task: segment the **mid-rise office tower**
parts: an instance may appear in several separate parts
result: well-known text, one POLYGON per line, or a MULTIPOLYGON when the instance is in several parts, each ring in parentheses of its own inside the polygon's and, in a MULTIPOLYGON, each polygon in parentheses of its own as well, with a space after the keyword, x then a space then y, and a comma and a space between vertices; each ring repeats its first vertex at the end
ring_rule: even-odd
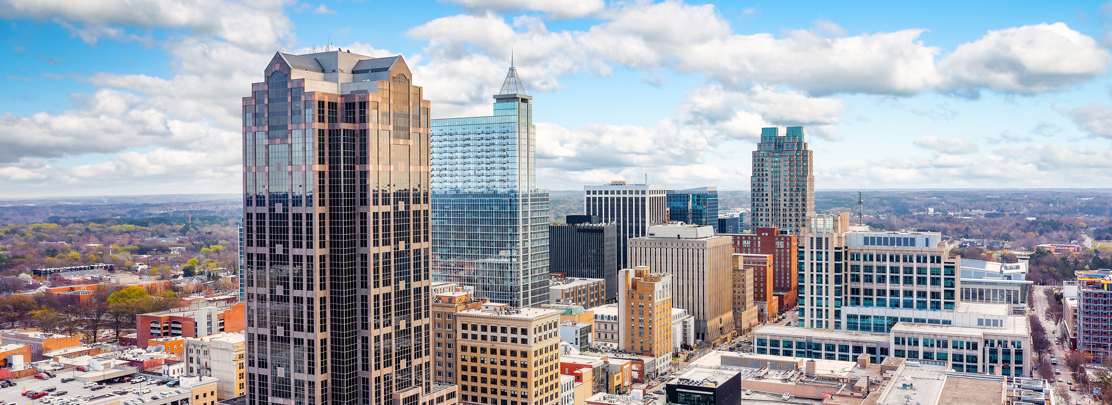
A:
POLYGON ((376 58, 345 52, 332 51, 302 55, 277 53, 265 68, 263 82, 252 84, 252 96, 243 98, 244 142, 244 211, 248 404, 355 404, 424 403, 434 390, 430 374, 429 169, 429 102, 423 98, 423 88, 411 85, 413 76, 401 56, 376 58))
POLYGON ((814 194, 813 158, 805 139, 802 127, 788 127, 786 136, 778 136, 778 128, 763 128, 760 142, 752 157, 751 196, 751 224, 754 229, 758 227, 777 227, 781 231, 797 235, 806 224, 808 216, 814 211, 814 194))
POLYGON ((532 100, 518 79, 515 68, 511 67, 495 100, 493 116, 439 119, 432 120, 432 261, 434 279, 475 287, 475 296, 519 308, 549 303, 548 248, 549 196, 547 190, 536 189, 535 153, 536 149, 535 128, 532 121, 532 100))
POLYGON ((628 240, 646 235, 649 226, 666 223, 666 191, 663 186, 640 184, 630 184, 623 180, 618 180, 606 185, 596 186, 585 186, 585 214, 596 216, 603 222, 614 222, 617 226, 617 242, 618 262, 616 268, 621 269, 630 267, 628 260, 628 240))
POLYGON ((550 250, 550 274, 562 274, 568 277, 606 279, 606 300, 617 300, 617 227, 615 223, 601 223, 597 216, 583 215, 567 215, 566 224, 549 224, 550 250))
POLYGON ((704 187, 682 190, 667 190, 667 196, 668 220, 672 222, 682 222, 688 224, 706 226, 712 226, 716 232, 720 232, 718 220, 718 195, 716 187, 704 187))

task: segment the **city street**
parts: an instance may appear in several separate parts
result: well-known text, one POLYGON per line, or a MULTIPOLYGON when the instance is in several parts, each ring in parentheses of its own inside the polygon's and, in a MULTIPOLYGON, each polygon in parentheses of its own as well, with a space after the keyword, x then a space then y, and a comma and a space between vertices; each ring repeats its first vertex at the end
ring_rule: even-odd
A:
POLYGON ((1079 386, 1079 391, 1070 391, 1068 383, 1072 378, 1065 362, 1065 356, 1068 352, 1067 348, 1068 343, 1063 341, 1061 345, 1055 345, 1054 341, 1058 335, 1059 326, 1055 325, 1047 316, 1049 306, 1044 290, 1054 287, 1048 286, 1031 286, 1034 290, 1032 308, 1047 331, 1047 337, 1051 344, 1051 351, 1058 360, 1058 364, 1052 367, 1061 371, 1061 375, 1055 375, 1043 376, 1039 375, 1038 365, 1041 364, 1041 358, 1034 366, 1033 376, 1053 382, 1056 392, 1067 394, 1072 398, 1071 404, 1094 404, 1096 403, 1083 396, 1079 386), (1063 382, 1057 382, 1057 377, 1061 377, 1063 382))

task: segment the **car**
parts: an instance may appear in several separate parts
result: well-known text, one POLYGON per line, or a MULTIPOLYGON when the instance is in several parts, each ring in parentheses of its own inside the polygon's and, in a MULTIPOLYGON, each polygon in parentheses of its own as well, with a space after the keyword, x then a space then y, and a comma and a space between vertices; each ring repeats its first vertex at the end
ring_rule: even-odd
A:
POLYGON ((48 392, 52 392, 56 391, 57 388, 54 386, 50 386, 48 387, 43 389, 43 391, 48 392))
POLYGON ((9 380, 0 380, 0 388, 5 388, 14 386, 15 384, 9 380))
POLYGON ((138 390, 138 395, 141 395, 146 394, 151 392, 151 389, 149 388, 145 388, 139 391, 138 390))
POLYGON ((1054 369, 1056 375, 1061 375, 1061 373, 1060 369, 1056 368, 1055 367, 1055 371, 1054 369))
POLYGON ((30 396, 31 399, 38 399, 44 397, 48 395, 48 393, 44 392, 39 392, 35 394, 30 396))
POLYGON ((52 378, 56 377, 56 374, 50 371, 44 371, 43 373, 52 378))
POLYGON ((133 378, 131 377, 122 377, 120 381, 121 382, 129 382, 133 380, 133 378))
POLYGON ((180 385, 180 382, 177 380, 172 380, 166 385, 169 387, 176 387, 180 385))
POLYGON ((44 404, 50 404, 53 402, 51 398, 47 397, 40 400, 39 399, 39 403, 44 404))
POLYGON ((749 389, 748 389, 744 391, 744 395, 748 396, 753 394, 753 390, 749 389))
POLYGON ((37 393, 37 391, 29 390, 30 391, 25 391, 20 395, 27 397, 31 395, 33 395, 37 393))
POLYGON ((1063 383, 1063 379, 1060 377, 1058 377, 1057 380, 1057 382, 1061 383, 1062 381, 1063 383))
POLYGON ((86 366, 77 366, 76 369, 78 371, 85 372, 89 370, 90 369, 86 366))
POLYGON ((1072 385, 1070 385, 1069 388, 1070 391, 1076 391, 1076 387, 1072 385))
POLYGON ((158 401, 160 398, 156 395, 149 397, 154 401, 158 401))
POLYGON ((136 384, 141 383, 146 381, 147 380, 143 377, 138 377, 133 379, 129 382, 132 384, 136 384))
POLYGON ((106 385, 98 385, 91 388, 92 391, 97 391, 108 387, 104 386, 106 385))
POLYGON ((62 396, 68 394, 68 391, 63 390, 61 391, 57 391, 52 394, 54 396, 62 396))
POLYGON ((68 382, 75 381, 75 378, 69 377, 65 377, 61 379, 62 384, 63 383, 67 383, 68 382))
POLYGON ((41 373, 38 373, 33 376, 37 379, 44 380, 45 380, 50 378, 46 375, 41 373))

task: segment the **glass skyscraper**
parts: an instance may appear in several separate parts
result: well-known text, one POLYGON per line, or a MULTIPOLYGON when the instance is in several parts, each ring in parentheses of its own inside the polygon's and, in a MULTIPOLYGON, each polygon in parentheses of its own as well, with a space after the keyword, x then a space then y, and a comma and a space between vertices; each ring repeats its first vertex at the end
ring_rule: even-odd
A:
POLYGON ((673 222, 683 222, 687 224, 712 226, 716 232, 720 231, 718 225, 719 210, 718 205, 718 196, 716 187, 704 187, 682 190, 667 190, 667 207, 669 211, 669 220, 673 222))
POLYGON ((537 190, 535 160, 536 147, 535 130, 532 120, 532 102, 518 78, 514 67, 510 67, 502 87, 495 99, 492 116, 438 119, 431 121, 432 263, 434 280, 458 283, 475 288, 475 296, 521 308, 549 303, 548 248, 549 196, 547 190, 537 190))

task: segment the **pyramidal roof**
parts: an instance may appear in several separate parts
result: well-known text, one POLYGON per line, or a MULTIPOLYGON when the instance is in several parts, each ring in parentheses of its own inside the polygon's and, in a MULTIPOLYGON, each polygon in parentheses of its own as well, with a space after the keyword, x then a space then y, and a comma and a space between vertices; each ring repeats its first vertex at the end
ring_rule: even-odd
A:
POLYGON ((499 93, 499 95, 512 95, 516 94, 523 95, 528 95, 523 85, 523 84, 517 76, 515 67, 511 66, 509 70, 499 93))

